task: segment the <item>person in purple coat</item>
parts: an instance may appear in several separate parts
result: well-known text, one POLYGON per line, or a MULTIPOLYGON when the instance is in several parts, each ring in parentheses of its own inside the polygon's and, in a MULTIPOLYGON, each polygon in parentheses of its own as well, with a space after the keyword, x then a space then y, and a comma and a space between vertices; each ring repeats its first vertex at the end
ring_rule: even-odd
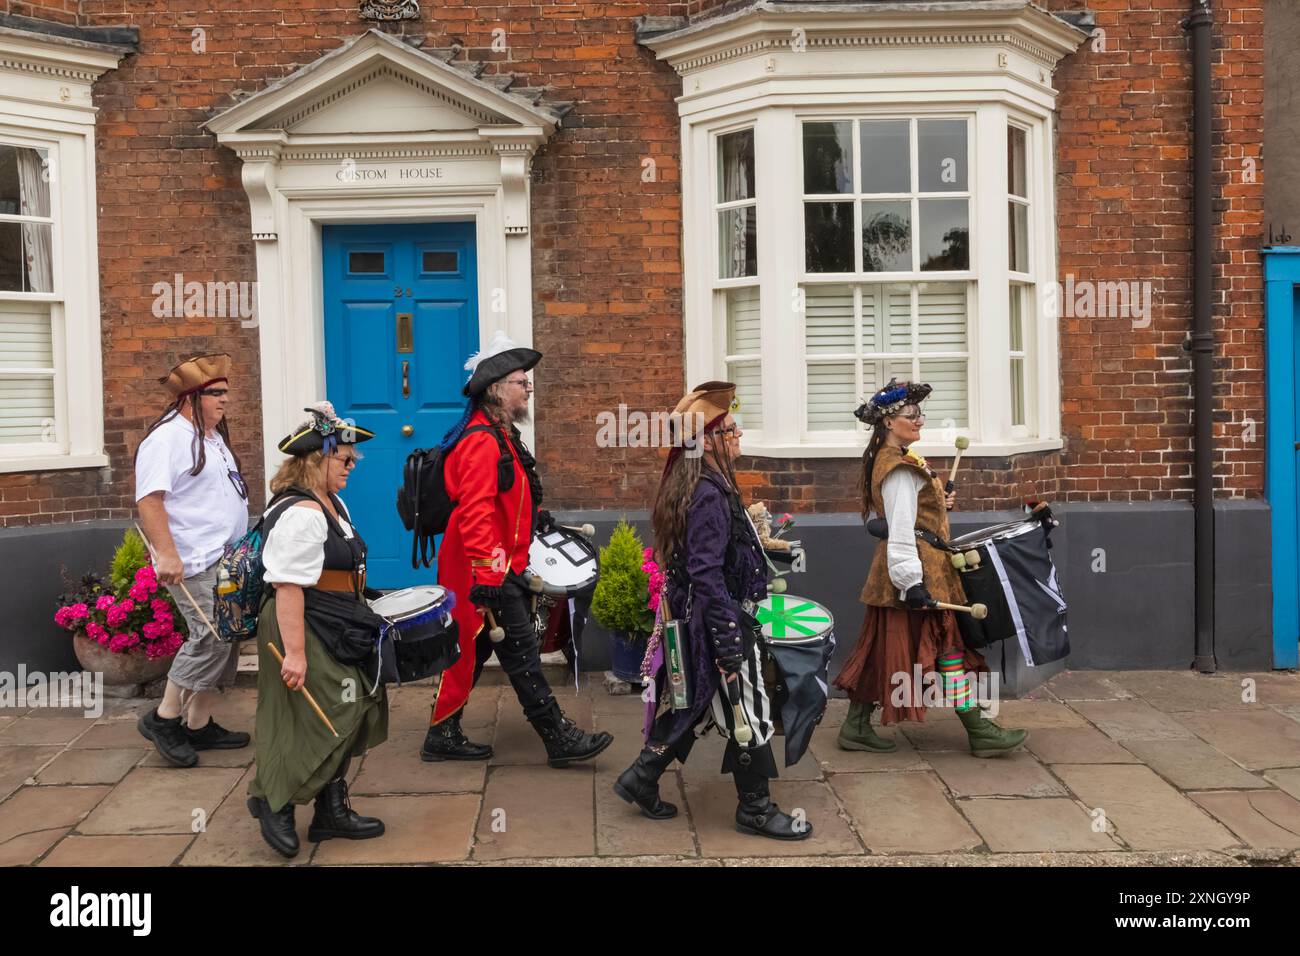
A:
POLYGON ((615 782, 613 791, 654 820, 675 817, 677 807, 659 798, 658 779, 674 759, 684 763, 697 737, 714 727, 728 740, 721 771, 732 773, 739 799, 735 825, 739 831, 784 840, 803 840, 812 834, 812 824, 784 813, 770 800, 769 780, 779 775, 770 743, 774 730, 772 707, 764 687, 757 640, 756 602, 766 595, 766 565, 758 536, 741 502, 733 464, 740 453, 741 430, 732 416, 736 385, 709 381, 683 397, 670 416, 675 438, 652 512, 656 552, 665 571, 666 604, 661 604, 661 616, 679 622, 684 635, 683 669, 686 673, 687 705, 674 710, 661 628, 651 637, 643 670, 654 682, 654 695, 647 708, 646 744, 638 758, 615 782))

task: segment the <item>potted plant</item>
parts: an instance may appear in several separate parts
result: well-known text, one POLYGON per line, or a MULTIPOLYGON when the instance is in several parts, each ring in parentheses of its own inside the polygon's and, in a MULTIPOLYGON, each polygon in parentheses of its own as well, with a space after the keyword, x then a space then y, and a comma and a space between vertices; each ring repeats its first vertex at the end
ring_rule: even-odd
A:
POLYGON ((599 624, 611 633, 611 671, 621 680, 641 684, 640 668, 646 638, 653 629, 662 577, 649 549, 645 548, 637 532, 624 520, 620 520, 607 544, 600 552, 600 576, 592 597, 591 612, 599 624))
POLYGON ((143 542, 134 531, 127 531, 113 558, 107 583, 97 574, 86 574, 75 588, 60 598, 54 622, 73 634, 74 651, 84 670, 103 673, 107 685, 128 685, 145 683, 167 674, 173 657, 186 638, 185 623, 168 591, 160 586, 143 542))

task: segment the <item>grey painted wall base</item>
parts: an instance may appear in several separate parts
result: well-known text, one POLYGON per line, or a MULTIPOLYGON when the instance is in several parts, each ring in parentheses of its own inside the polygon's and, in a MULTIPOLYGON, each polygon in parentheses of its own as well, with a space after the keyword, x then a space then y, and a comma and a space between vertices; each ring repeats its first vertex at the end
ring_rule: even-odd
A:
MULTIPOLYGON (((1063 663, 1033 668, 1026 666, 1015 643, 1007 641, 1005 669, 1000 647, 987 652, 989 666, 1001 672, 1001 691, 1008 696, 1024 694, 1067 666, 1073 669, 1184 669, 1191 665, 1194 641, 1192 508, 1188 503, 1066 504, 1055 509, 1062 525, 1053 533, 1053 556, 1069 607, 1070 657, 1063 663)), ((13 671, 21 660, 31 670, 65 670, 76 666, 69 638, 52 623, 62 564, 74 579, 88 570, 103 570, 126 525, 120 522, 91 523, 0 530, 0 562, 8 571, 7 587, 0 598, 0 670, 13 671)), ((1269 506, 1264 500, 1216 501, 1215 653, 1219 668, 1227 670, 1264 670, 1272 666, 1269 506)), ((865 611, 857 598, 875 546, 855 514, 797 515, 795 533, 808 552, 808 569, 788 577, 790 592, 824 603, 836 619, 837 646, 830 666, 833 677, 856 642, 865 611)), ((608 636, 591 620, 582 631, 582 667, 589 671, 609 668, 608 636)), ((592 522, 598 543, 607 542, 619 512, 567 512, 556 516, 564 523, 592 522)), ((1008 513, 956 512, 950 517, 954 536, 1013 517, 1008 513)), ((630 511, 626 516, 649 542, 648 513, 630 511)))

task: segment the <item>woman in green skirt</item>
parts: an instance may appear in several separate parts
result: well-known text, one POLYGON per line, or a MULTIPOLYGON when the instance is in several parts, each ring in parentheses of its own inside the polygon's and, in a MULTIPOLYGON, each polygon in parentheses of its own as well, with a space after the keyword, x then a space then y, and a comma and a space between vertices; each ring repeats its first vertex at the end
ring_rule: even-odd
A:
POLYGON ((337 615, 363 601, 366 546, 338 495, 360 457, 355 446, 374 434, 338 419, 328 401, 307 409, 313 417, 280 442, 279 449, 291 457, 281 465, 270 486, 274 496, 266 512, 263 553, 266 586, 258 626, 259 675, 256 720, 256 776, 250 784, 248 806, 269 846, 289 858, 300 850, 294 816, 295 806, 315 800, 315 810, 307 835, 314 842, 335 837, 366 839, 383 835, 385 825, 377 819, 359 816, 350 808, 346 779, 350 759, 386 740, 388 717, 386 689, 364 665, 341 663, 336 656, 349 657, 341 626, 331 626, 337 615), (310 704, 308 692, 332 727, 310 704))

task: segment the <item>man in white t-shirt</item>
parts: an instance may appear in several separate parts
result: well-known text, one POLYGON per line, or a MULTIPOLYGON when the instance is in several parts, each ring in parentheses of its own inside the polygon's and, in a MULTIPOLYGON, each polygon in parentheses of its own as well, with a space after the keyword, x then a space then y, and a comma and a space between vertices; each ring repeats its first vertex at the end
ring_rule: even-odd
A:
POLYGON ((226 418, 231 357, 223 354, 199 356, 178 365, 161 380, 174 402, 148 430, 135 455, 136 497, 142 527, 155 552, 157 578, 167 586, 187 622, 189 635, 173 661, 162 703, 139 719, 138 727, 170 764, 187 767, 197 764, 199 750, 243 748, 251 741, 248 733, 227 731, 210 718, 214 693, 234 684, 239 645, 221 641, 211 632, 216 564, 225 546, 246 533, 248 519, 247 488, 239 472, 239 460, 229 445, 226 418))

